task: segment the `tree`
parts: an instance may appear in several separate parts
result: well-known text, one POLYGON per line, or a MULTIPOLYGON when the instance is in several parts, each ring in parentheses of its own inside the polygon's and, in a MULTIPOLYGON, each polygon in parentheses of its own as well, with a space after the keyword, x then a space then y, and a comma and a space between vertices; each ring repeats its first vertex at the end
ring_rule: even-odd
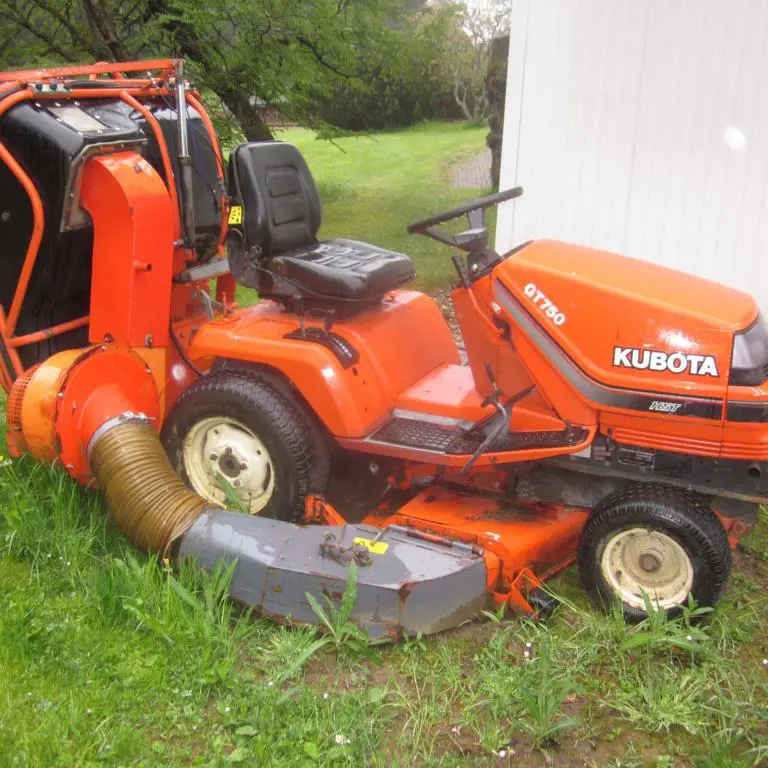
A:
POLYGON ((509 0, 470 0, 462 4, 452 6, 455 12, 455 26, 444 42, 445 63, 449 70, 453 85, 453 97, 466 119, 471 122, 479 122, 488 118, 489 104, 486 91, 486 78, 491 60, 492 44, 494 39, 508 33, 511 5, 509 0))
POLYGON ((462 116, 452 97, 452 84, 441 58, 441 42, 454 25, 452 9, 436 9, 430 6, 415 8, 407 20, 407 28, 385 29, 379 50, 367 50, 362 68, 366 71, 366 77, 342 80, 331 84, 331 94, 318 94, 314 101, 314 109, 317 115, 331 125, 352 131, 375 130, 405 126, 429 118, 458 118, 462 116))
POLYGON ((509 53, 510 39, 508 34, 501 37, 496 37, 492 44, 490 61, 486 77, 486 93, 489 105, 488 121, 489 133, 486 139, 486 143, 491 151, 491 176, 493 188, 498 189, 500 181, 501 157, 506 99, 507 70, 509 53))
POLYGON ((306 123, 318 118, 317 100, 331 95, 341 82, 363 84, 374 77, 388 59, 397 58, 397 49, 410 34, 414 0, 0 0, 1 31, 12 41, 24 40, 29 44, 27 61, 20 61, 19 45, 0 47, 1 63, 12 66, 46 63, 97 60, 115 61, 170 54, 187 58, 197 86, 214 94, 223 114, 235 119, 248 141, 268 138, 272 135, 262 119, 261 104, 272 103, 290 117, 306 123))

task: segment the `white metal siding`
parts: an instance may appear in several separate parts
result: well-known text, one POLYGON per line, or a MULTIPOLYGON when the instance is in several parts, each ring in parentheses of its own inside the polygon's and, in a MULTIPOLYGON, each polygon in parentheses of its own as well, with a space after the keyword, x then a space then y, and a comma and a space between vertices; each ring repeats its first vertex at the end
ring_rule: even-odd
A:
POLYGON ((501 208, 496 245, 502 251, 531 238, 548 237, 600 247, 698 274, 749 291, 768 310, 768 0, 513 0, 501 188, 522 184, 525 196, 501 208))

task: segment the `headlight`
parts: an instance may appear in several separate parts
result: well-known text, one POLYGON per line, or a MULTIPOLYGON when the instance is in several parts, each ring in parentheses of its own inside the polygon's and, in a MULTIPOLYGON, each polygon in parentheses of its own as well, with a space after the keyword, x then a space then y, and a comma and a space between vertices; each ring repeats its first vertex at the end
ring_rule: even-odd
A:
POLYGON ((768 330, 762 317, 758 316, 757 320, 746 330, 734 335, 733 351, 729 383, 733 385, 748 386, 755 386, 764 383, 768 377, 768 330))

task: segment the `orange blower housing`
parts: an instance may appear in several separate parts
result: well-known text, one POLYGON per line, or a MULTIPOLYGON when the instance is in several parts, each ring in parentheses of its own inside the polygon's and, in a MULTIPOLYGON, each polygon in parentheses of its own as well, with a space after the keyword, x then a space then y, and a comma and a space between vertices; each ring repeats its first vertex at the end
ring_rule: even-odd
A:
MULTIPOLYGON (((530 611, 524 592, 572 560, 589 510, 600 498, 584 477, 600 477, 600 494, 635 481, 651 481, 703 493, 724 513, 740 503, 768 502, 768 335, 754 300, 737 291, 664 268, 600 251, 549 241, 528 242, 499 258, 476 233, 478 244, 452 295, 464 342, 461 350, 433 299, 404 287, 414 270, 407 257, 353 241, 319 241, 319 201, 304 160, 287 144, 244 145, 233 151, 228 173, 213 126, 193 88, 179 82, 177 61, 166 60, 0 74, 0 202, 3 255, 0 261, 0 384, 10 393, 9 444, 15 456, 26 450, 42 461, 59 461, 80 483, 93 483, 88 447, 103 425, 118 418, 145 420, 159 431, 181 396, 209 373, 228 370, 269 379, 317 424, 324 438, 386 475, 386 486, 402 494, 366 498, 365 522, 384 528, 393 525, 477 547, 486 559, 489 592, 497 602, 530 611), (542 467, 557 478, 539 498, 514 494, 542 467), (235 303, 235 278, 261 293, 261 303, 241 309, 235 303), (190 162, 194 166, 191 187, 183 183, 190 162), (191 129, 176 133, 181 113, 191 129), (178 137, 196 137, 190 150, 178 137)), ((308 516, 341 522, 346 518, 320 499, 324 489, 308 501, 308 516)))

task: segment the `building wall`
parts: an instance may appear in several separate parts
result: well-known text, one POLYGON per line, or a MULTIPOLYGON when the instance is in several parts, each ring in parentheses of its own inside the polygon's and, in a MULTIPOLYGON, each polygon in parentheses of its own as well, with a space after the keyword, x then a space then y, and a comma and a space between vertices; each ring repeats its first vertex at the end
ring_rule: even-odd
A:
POLYGON ((502 251, 531 238, 550 237, 612 250, 704 276, 751 292, 768 311, 768 4, 768 0, 513 0, 501 183, 501 189, 520 183, 526 191, 522 199, 501 206, 496 245, 502 251))

